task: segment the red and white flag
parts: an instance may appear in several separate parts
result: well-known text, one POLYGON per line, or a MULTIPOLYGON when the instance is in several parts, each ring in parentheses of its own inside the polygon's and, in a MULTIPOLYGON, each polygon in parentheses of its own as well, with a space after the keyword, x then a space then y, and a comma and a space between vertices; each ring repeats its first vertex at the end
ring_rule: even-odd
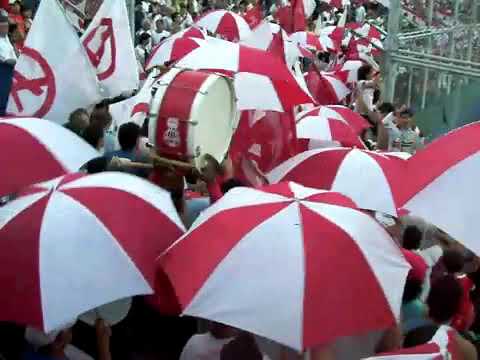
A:
POLYGON ((109 0, 105 0, 91 23, 83 35, 81 39, 91 63, 96 69, 97 76, 101 84, 102 94, 106 98, 118 96, 125 92, 137 89, 139 85, 139 76, 137 70, 137 64, 126 5, 124 1, 109 0))
POLYGON ((152 97, 151 87, 159 75, 157 71, 152 71, 140 90, 136 95, 117 103, 110 105, 109 109, 113 119, 113 126, 118 127, 127 122, 134 122, 140 126, 142 126, 149 113, 150 104, 152 97))
POLYGON ((10 96, 7 109, 7 114, 15 116, 30 116, 40 118, 47 118, 62 124, 66 122, 69 114, 77 108, 84 108, 100 102, 102 99, 94 69, 87 58, 85 51, 74 29, 70 24, 56 1, 42 1, 38 10, 23 51, 15 67, 10 96))

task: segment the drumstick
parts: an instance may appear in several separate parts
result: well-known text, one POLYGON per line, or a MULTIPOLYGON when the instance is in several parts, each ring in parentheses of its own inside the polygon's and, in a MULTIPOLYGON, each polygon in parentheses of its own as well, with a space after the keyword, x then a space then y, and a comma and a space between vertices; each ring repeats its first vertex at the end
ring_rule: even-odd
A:
POLYGON ((162 157, 159 156, 155 154, 151 154, 152 159, 157 162, 165 165, 169 165, 179 167, 190 169, 196 168, 195 167, 195 166, 189 163, 176 160, 169 159, 162 157))
POLYGON ((149 163, 130 162, 122 164, 122 167, 127 167, 141 169, 153 169, 154 167, 154 165, 150 163, 149 163))

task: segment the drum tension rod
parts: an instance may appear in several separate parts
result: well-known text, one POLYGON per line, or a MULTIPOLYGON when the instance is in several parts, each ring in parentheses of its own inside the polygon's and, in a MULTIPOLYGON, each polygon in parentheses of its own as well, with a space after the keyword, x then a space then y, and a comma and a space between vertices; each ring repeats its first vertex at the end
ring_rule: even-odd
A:
MULTIPOLYGON (((178 119, 178 121, 186 123, 188 123, 194 126, 198 125, 198 122, 196 121, 186 120, 182 119, 178 119)), ((160 113, 149 113, 148 116, 148 118, 158 118, 159 114, 160 113)))

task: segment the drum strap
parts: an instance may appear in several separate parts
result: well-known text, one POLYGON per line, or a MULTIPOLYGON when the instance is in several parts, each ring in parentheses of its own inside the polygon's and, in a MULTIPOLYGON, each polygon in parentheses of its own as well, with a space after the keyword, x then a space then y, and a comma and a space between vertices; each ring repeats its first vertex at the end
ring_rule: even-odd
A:
POLYGON ((183 71, 178 74, 168 87, 163 98, 158 114, 156 141, 157 147, 160 152, 183 160, 188 152, 187 145, 189 122, 193 104, 199 90, 204 82, 210 75, 206 73, 187 71, 183 71))

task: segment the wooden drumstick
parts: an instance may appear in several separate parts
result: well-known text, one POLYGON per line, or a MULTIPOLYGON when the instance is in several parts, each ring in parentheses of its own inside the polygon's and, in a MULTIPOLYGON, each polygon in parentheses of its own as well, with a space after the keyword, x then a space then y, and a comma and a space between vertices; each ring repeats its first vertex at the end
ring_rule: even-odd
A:
POLYGON ((192 169, 196 167, 192 164, 186 162, 175 160, 170 159, 159 156, 156 154, 151 154, 151 156, 154 161, 163 165, 172 166, 189 169, 192 169))

